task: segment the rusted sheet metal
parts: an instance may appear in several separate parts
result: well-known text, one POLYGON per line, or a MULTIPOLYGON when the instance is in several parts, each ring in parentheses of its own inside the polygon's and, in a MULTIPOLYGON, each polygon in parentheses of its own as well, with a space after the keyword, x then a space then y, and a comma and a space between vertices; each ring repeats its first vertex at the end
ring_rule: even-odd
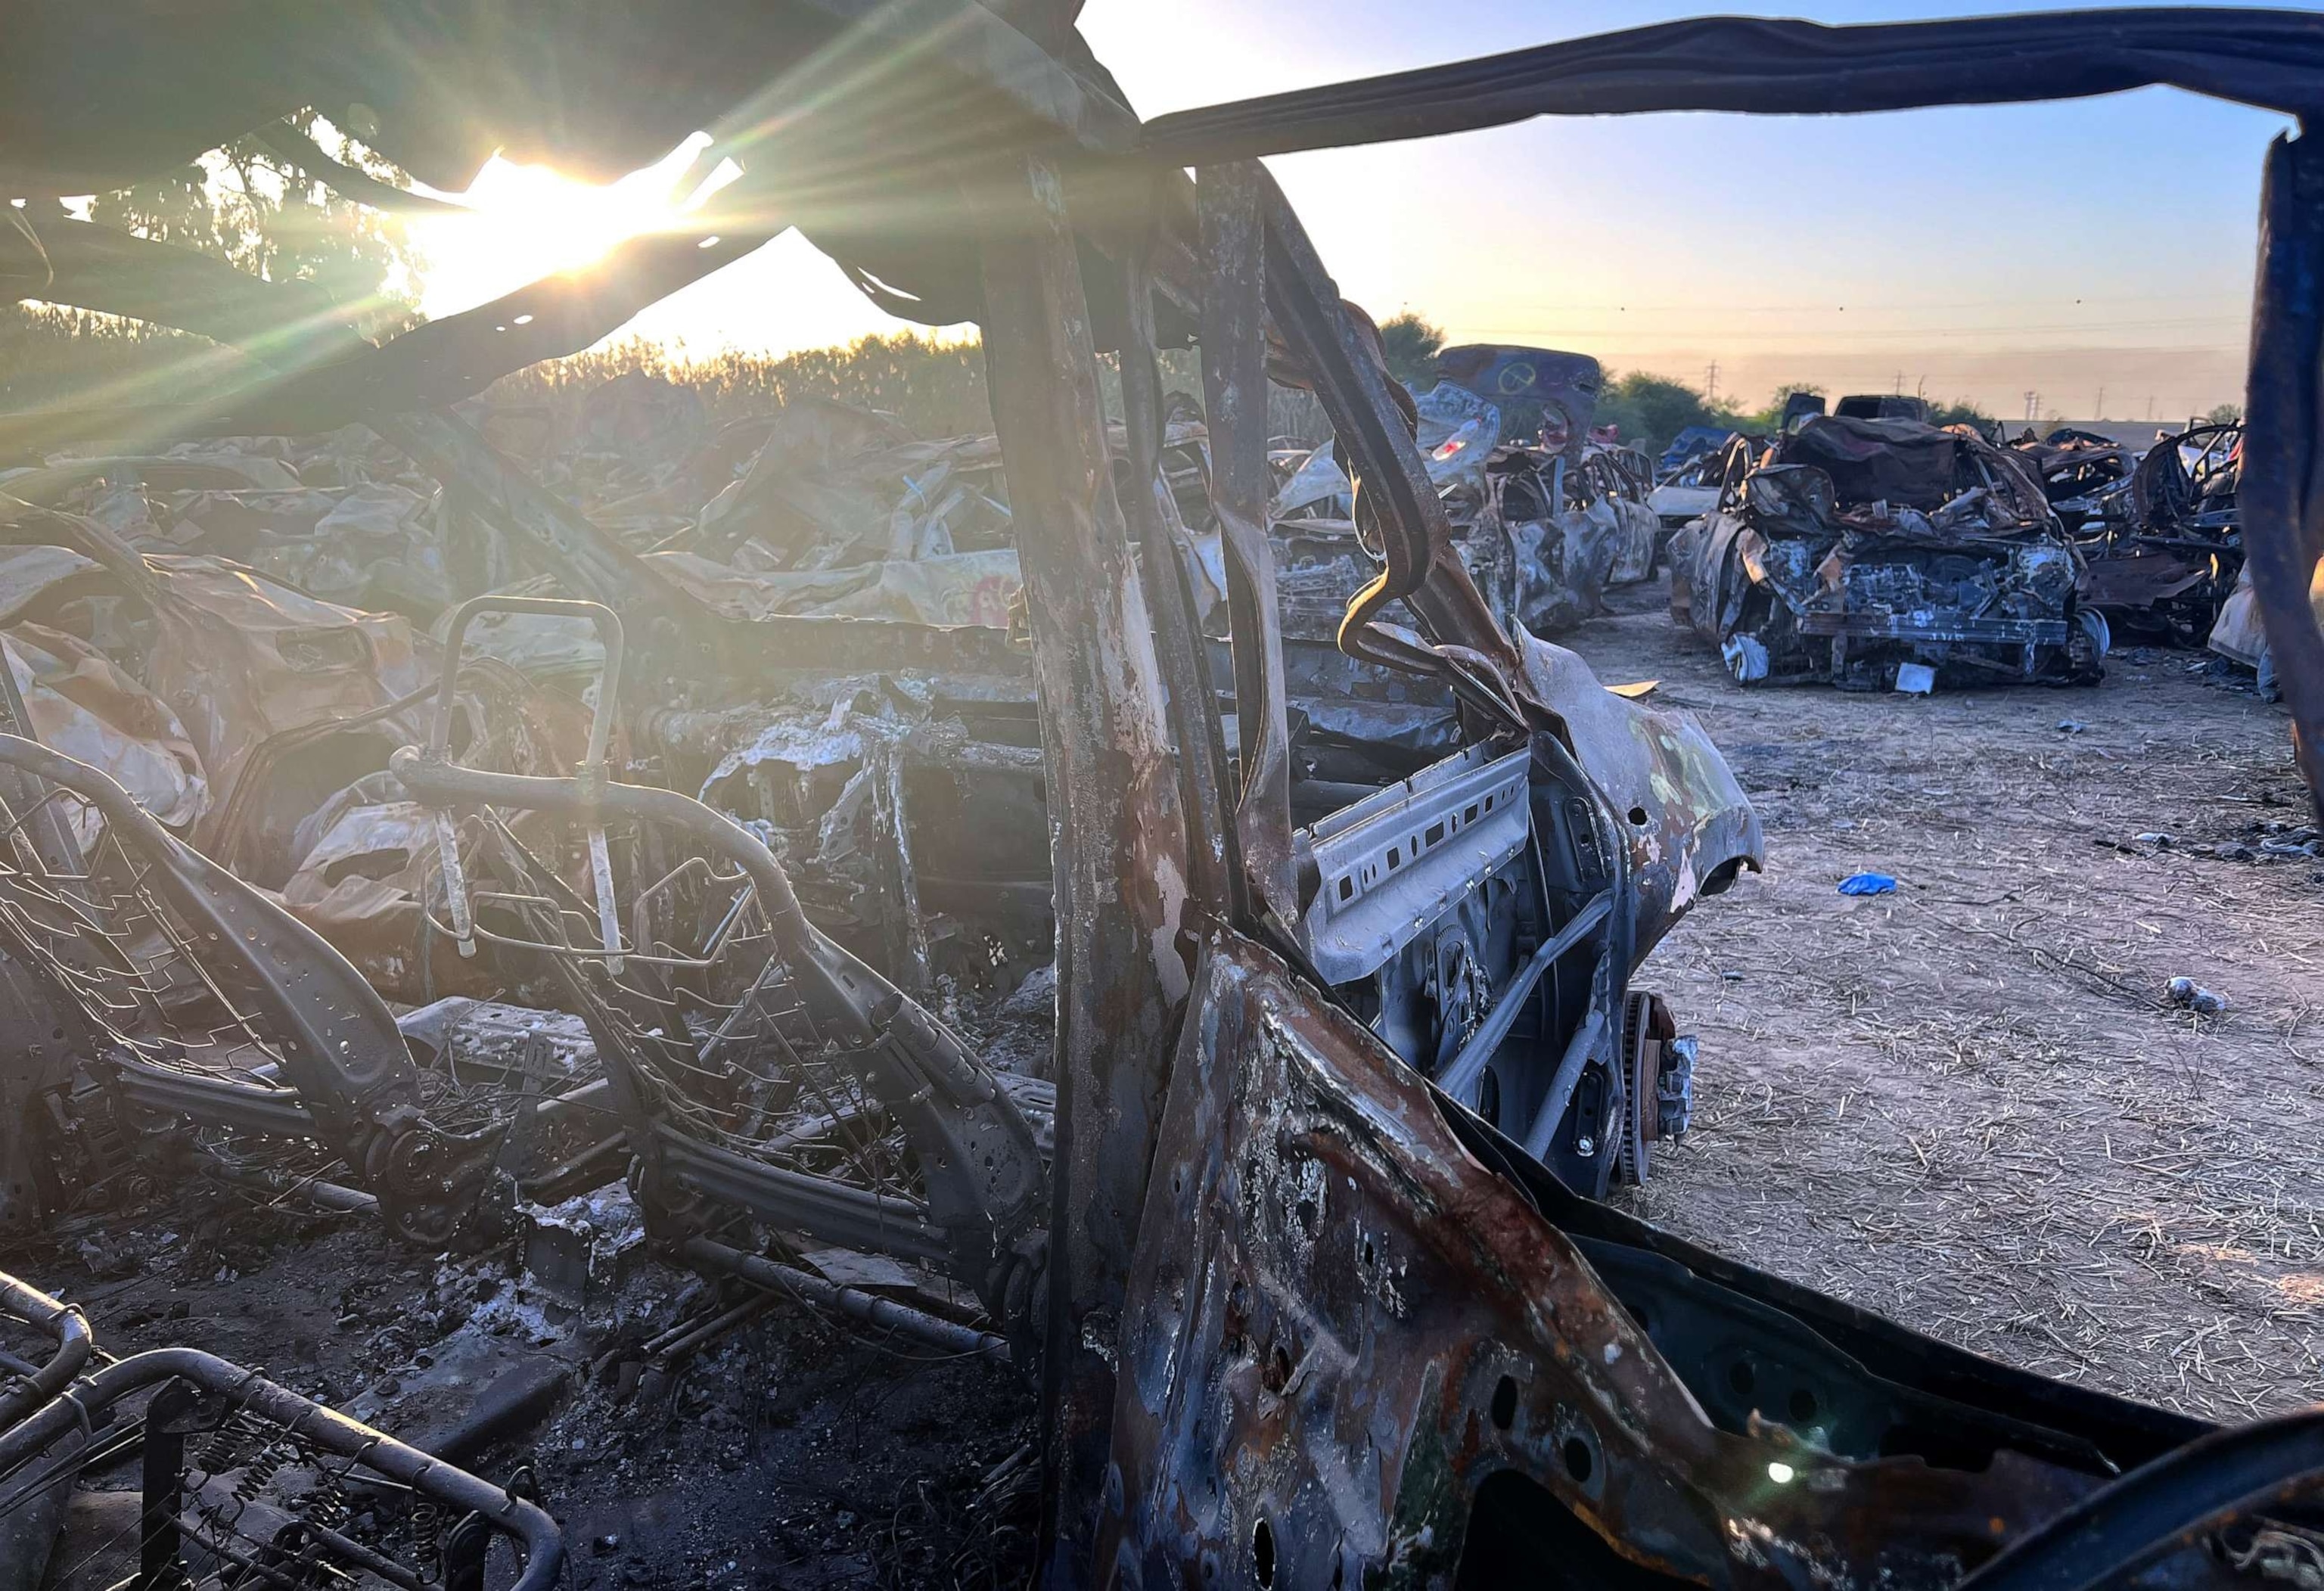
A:
MULTIPOLYGON (((1840 1457, 1877 1433, 1815 1434, 1720 1407, 1719 1421, 1658 1344, 1683 1327, 1625 1308, 1578 1240, 1546 1218, 1517 1180, 1480 1162, 1430 1091, 1360 1026, 1323 1004, 1267 952, 1222 931, 1209 939, 1167 1111, 1130 1294, 1111 1455, 1116 1470, 1092 1564, 1100 1583, 1116 1585, 1425 1586, 1509 1584, 1560 1567, 1580 1583, 1607 1583, 1635 1568, 1710 1586, 1941 1587, 2101 1483, 2106 1458, 2086 1452, 2082 1468, 2001 1445, 1983 1461, 1946 1467, 1914 1455, 1840 1457)), ((1827 1389, 1838 1420, 1845 1361, 1784 1363, 1742 1354, 1768 1377, 1760 1401, 1784 1396, 1777 1377, 1827 1389)), ((1638 1252, 1599 1243, 1588 1252, 1636 1267, 1638 1252)))
POLYGON ((682 620, 698 615, 698 609, 656 570, 566 499, 546 489, 458 415, 441 412, 369 417, 374 430, 436 476, 463 511, 478 516, 512 541, 533 564, 556 576, 568 589, 634 615, 655 613, 682 620))
POLYGON ((1154 235, 1152 226, 1123 247, 1129 312, 1120 357, 1127 436, 1128 516, 1149 584, 1157 662, 1166 695, 1186 834, 1189 908, 1207 918, 1223 918, 1235 910, 1238 895, 1230 875, 1238 863, 1229 836, 1229 763, 1214 707, 1215 692, 1193 585, 1196 554, 1162 467, 1165 403, 1154 339, 1154 287, 1148 264, 1154 235))
POLYGON ((722 559, 753 536, 787 568, 840 565, 1006 545, 1009 533, 1000 444, 992 435, 918 440, 894 419, 831 401, 803 395, 791 398, 775 414, 758 422, 764 436, 742 472, 700 508, 696 549, 722 559))
MULTIPOLYGON (((219 559, 155 555, 146 560, 139 586, 156 620, 157 634, 145 661, 144 678, 155 695, 184 718, 200 753, 202 767, 217 791, 232 790, 245 759, 263 741, 286 730, 359 715, 410 693, 421 684, 421 672, 409 622, 399 615, 362 611, 318 601, 219 559)), ((192 833, 196 846, 208 846, 213 830, 206 821, 192 833)))
POLYGON ((280 491, 298 489, 300 478, 280 460, 222 448, 206 458, 175 458, 165 456, 96 456, 69 458, 48 466, 0 471, 0 523, 14 523, 6 497, 41 507, 55 507, 72 490, 111 477, 129 476, 153 489, 164 491, 280 491))
POLYGON ((1067 1584, 1084 1558, 1102 1480, 1123 1294, 1172 1039, 1188 975, 1177 940, 1187 889, 1186 842, 1146 597, 1115 493, 1081 278, 1061 189, 1047 162, 1028 158, 986 190, 981 218, 988 381, 1007 469, 1037 662, 1051 801, 1059 991, 1056 1128, 1042 1415, 1052 1579, 1067 1584))
POLYGON ((2238 497, 2248 569, 2278 678, 2293 718, 2295 756, 2320 814, 2324 814, 2324 636, 2308 597, 2324 551, 2324 495, 2317 487, 2320 466, 2316 372, 2324 356, 2324 304, 2317 287, 2324 279, 2324 151, 2313 135, 2278 138, 2269 150, 2263 191, 2261 258, 2254 314, 2245 466, 2238 497))
MULTIPOLYGON (((174 800, 157 809, 173 827, 191 823, 189 837, 198 848, 208 849, 231 817, 238 826, 253 820, 236 800, 245 763, 260 746, 288 732, 343 720, 370 718, 419 686, 420 668, 410 623, 400 615, 358 610, 318 600, 229 560, 206 556, 139 553, 92 519, 42 511, 44 521, 95 555, 103 577, 78 569, 25 599, 35 613, 79 587, 84 575, 125 595, 152 616, 154 632, 135 668, 157 708, 124 706, 121 721, 141 735, 167 735, 170 719, 192 744, 191 774, 208 784, 208 797, 192 805, 174 800)), ((310 789, 275 788, 255 819, 257 831, 270 844, 281 844, 310 802, 382 761, 401 729, 390 726, 374 760, 310 789)), ((84 660, 75 669, 86 685, 114 663, 84 660)), ((150 782, 132 781, 133 787, 150 794, 150 782)))
MULTIPOLYGON (((49 612, 53 605, 78 597, 106 594, 114 584, 98 562, 68 548, 50 545, 23 545, 0 548, 0 624, 13 624, 22 617, 37 617, 49 612)), ((7 500, 0 496, 0 519, 6 516, 7 500)))
POLYGON ((1236 717, 1244 779, 1236 822, 1245 867, 1264 904, 1288 922, 1298 915, 1297 874, 1290 811, 1290 758, 1274 551, 1266 536, 1268 410, 1265 329, 1264 174, 1253 162, 1207 168, 1197 175, 1197 206, 1205 272, 1202 332, 1204 393, 1212 431, 1212 507, 1219 523, 1227 576, 1235 676, 1236 717))
POLYGON ((2193 591, 2218 578, 2210 561, 2194 562, 2175 553, 2159 552, 2148 556, 2092 559, 2088 564, 2080 594, 2087 606, 2110 610, 2145 610, 2193 591))
POLYGON ((931 625, 973 625, 1007 630, 1011 605, 1022 589, 1016 551, 1003 549, 926 558, 902 558, 843 568, 765 574, 742 571, 687 552, 650 553, 645 560, 678 588, 725 619, 747 622, 782 615, 830 615, 895 620, 931 625))
MULTIPOLYGON (((75 635, 24 622, 0 634, 0 646, 23 699, 32 737, 110 774, 162 824, 183 834, 211 808, 214 794, 189 731, 166 705, 106 657, 75 635)), ((94 837, 95 813, 84 808, 79 813, 84 845, 94 837)))
POLYGON ((1964 18, 1903 24, 1843 26, 1732 16, 1683 20, 1164 116, 1145 124, 1144 151, 1173 166, 1494 127, 1545 115, 1602 115, 1685 110, 1831 115, 1955 104, 1994 104, 2099 95, 2161 83, 2306 116, 2324 110, 2324 39, 2309 14, 2282 10, 2187 8, 2145 11, 2120 8, 2058 14, 1964 18))
POLYGON ((383 774, 366 779, 326 802, 301 828, 300 856, 280 894, 285 911, 327 939, 383 996, 417 1004, 453 994, 484 999, 507 989, 510 969, 492 960, 460 957, 456 940, 434 929, 427 911, 436 892, 437 838, 431 812, 413 800, 373 799, 388 782, 383 774))

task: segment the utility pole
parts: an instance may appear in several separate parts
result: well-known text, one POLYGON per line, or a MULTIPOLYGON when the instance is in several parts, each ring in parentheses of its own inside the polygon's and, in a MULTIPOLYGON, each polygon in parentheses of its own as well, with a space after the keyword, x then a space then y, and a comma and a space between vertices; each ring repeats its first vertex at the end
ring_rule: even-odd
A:
POLYGON ((1896 372, 1895 379, 1895 394, 1901 396, 1902 392, 1903 374, 1901 369, 1896 372))
POLYGON ((2038 392, 2029 389, 2024 394, 2025 403, 2024 418, 2029 424, 2038 419, 2038 392))
POLYGON ((2101 385, 2098 390, 2097 397, 2092 418, 2096 420, 2101 420, 2105 417, 2103 412, 2104 404, 2105 388, 2101 385))
POLYGON ((1925 393, 1927 379, 1923 374, 1916 384, 1916 396, 1925 402, 1925 393))
POLYGON ((1707 369, 1706 383, 1705 403, 1708 407, 1715 402, 1717 394, 1717 384, 1719 367, 1717 361, 1713 360, 1707 369))

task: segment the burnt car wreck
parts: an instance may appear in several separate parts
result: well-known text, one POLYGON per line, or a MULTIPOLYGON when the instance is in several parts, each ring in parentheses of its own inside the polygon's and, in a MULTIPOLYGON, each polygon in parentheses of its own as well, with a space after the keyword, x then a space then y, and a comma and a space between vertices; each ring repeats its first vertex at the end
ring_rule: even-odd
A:
MULTIPOLYGON (((163 751, 101 769, 44 741, 32 699, 7 685, 0 902, 0 1183, 21 1228, 105 1203, 166 1155, 200 1156, 369 1209, 419 1247, 529 1245, 562 1198, 625 1186, 659 1254, 959 1355, 1008 1362, 1038 1387, 1038 1573, 1045 1585, 2014 1587, 2245 1583, 2251 1531, 2312 1526, 2324 1433, 2315 1411, 2225 1429, 1997 1364, 1680 1241, 1600 1201, 1687 1119, 1688 1046, 1633 974, 1677 917, 1760 863, 1757 819, 1692 720, 1618 696, 1528 626, 1540 554, 1498 586, 1462 544, 1593 513, 1655 560, 1644 472, 1577 450, 1578 424, 1446 493, 1406 393, 1259 157, 1558 115, 1681 109, 1834 113, 2079 96, 2163 82, 2304 116, 2324 98, 2324 23, 2293 13, 2149 10, 1856 28, 1710 18, 1140 122, 1057 5, 948 5, 908 14, 807 3, 752 10, 589 7, 512 49, 493 17, 351 7, 269 14, 267 48, 201 18, 207 75, 184 73, 178 16, 106 64, 108 112, 58 61, 11 60, 0 172, 35 197, 132 176, 309 105, 360 105, 365 141, 418 178, 455 190, 496 146, 618 172, 702 128, 741 173, 696 233, 624 244, 604 265, 374 343, 319 296, 28 201, 0 226, 0 263, 21 295, 198 332, 226 352, 201 402, 0 417, 44 473, 0 508, 60 609, 92 587, 152 617, 126 683, 191 717, 138 719, 163 751), (678 562, 641 551, 526 470, 451 407, 509 370, 589 345, 639 309, 795 225, 895 312, 982 327, 995 437, 945 455, 948 478, 999 475, 839 553, 744 568, 751 523, 813 521, 805 476, 747 466, 678 562), (361 422, 439 486, 458 523, 433 633, 125 544, 73 494, 72 449, 158 461, 157 438, 273 436, 361 422), (173 578, 299 614, 263 628, 267 660, 342 693, 282 717, 216 711, 156 661, 207 655, 173 578), (809 611, 774 577, 881 566, 842 594, 927 588, 908 563, 1005 553, 1022 592, 982 625, 809 611), (1349 488, 1344 522, 1270 516, 1269 378, 1314 395, 1349 488), (1055 961, 1042 1045, 1029 1061, 948 1020, 966 970, 1055 961), (441 967, 540 1013, 512 1054, 414 1010, 441 967), (914 1302, 833 1279, 809 1249, 912 1266, 914 1302), (312 894, 293 887, 316 833, 363 810, 371 828, 312 894), (560 690, 490 652, 495 633, 566 647, 560 690), (1201 420, 1165 395, 1158 351, 1195 347, 1201 420), (990 836, 988 873, 925 865, 965 821, 990 836), (384 905, 350 917, 318 903, 343 885, 384 905), (1099 356, 1118 362, 1120 423, 1105 412, 1099 356)), ((555 1496, 441 1462, 226 1361, 180 1347, 106 1360, 66 1303, 1 1277, 0 1542, 92 1564, 73 1483, 136 1445, 144 1468, 127 1512, 135 1586, 547 1586, 563 1557, 555 1496)), ((1672 545, 1674 606, 1746 680, 2088 679, 2105 648, 2039 473, 2009 451, 1909 420, 1826 417, 1729 460, 1717 509, 1672 545)), ((2271 151, 2237 516, 2310 788, 2324 793, 2324 643, 2307 596, 2324 532, 2312 495, 2324 323, 2324 161, 2302 133, 2271 151)), ((816 444, 819 491, 857 486, 849 449, 816 444)), ((62 60, 88 19, 49 18, 62 60)))
MULTIPOLYGON (((2238 583, 2244 558, 2236 503, 2244 429, 2240 422, 2200 424, 2173 434, 2158 434, 2143 454, 2070 430, 2026 450, 2043 465, 2045 486, 2085 556, 2083 598, 2123 638, 2191 647, 2205 646, 2238 583)), ((2252 667, 2259 619, 2246 598, 2221 651, 2252 667)))
POLYGON ((2018 452, 1992 446, 1966 428, 1939 429, 1913 419, 1856 419, 1844 414, 1808 418, 1755 459, 1747 442, 1732 444, 1718 506, 1673 541, 1672 616, 1716 645, 1738 682, 1821 680, 1856 689, 1928 689, 1932 683, 2086 682, 2098 678, 2109 632, 2079 600, 2082 560, 2053 512, 2039 476, 2018 452))
MULTIPOLYGON (((1429 477, 1443 499, 1456 549, 1497 619, 1542 635, 1560 634, 1605 611, 1605 589, 1650 578, 1663 549, 1662 523, 1646 501, 1653 491, 1652 464, 1637 450, 1593 439, 1591 426, 1602 375, 1595 358, 1524 347, 1471 345, 1444 349, 1436 356, 1435 384, 1424 393, 1392 387, 1400 407, 1408 405, 1429 477)), ((1297 461, 1268 504, 1287 625, 1331 640, 1351 597, 1371 579, 1377 561, 1351 518, 1351 485, 1329 443, 1297 461)))

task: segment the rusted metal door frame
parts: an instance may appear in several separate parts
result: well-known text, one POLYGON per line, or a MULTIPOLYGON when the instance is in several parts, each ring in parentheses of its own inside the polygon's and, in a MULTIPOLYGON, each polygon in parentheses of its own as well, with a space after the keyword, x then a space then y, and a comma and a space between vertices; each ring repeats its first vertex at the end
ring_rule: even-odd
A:
POLYGON ((1149 604, 1115 487, 1086 298, 1063 186, 1051 161, 1028 156, 978 189, 987 381, 1006 470, 1039 682, 1052 827, 1059 994, 1056 1073, 1058 1090, 1041 1408, 1047 1572, 1054 1584, 1076 1583, 1087 1558, 1110 1442, 1115 1355, 1154 1134, 1190 970, 1179 939, 1191 897, 1188 842, 1149 604))
POLYGON ((1291 763, 1274 553, 1268 538, 1266 304, 1264 229, 1265 174, 1254 161, 1204 169, 1197 174, 1197 213, 1204 279, 1201 326, 1204 385, 1212 459, 1212 504, 1219 527, 1228 585, 1239 745, 1243 773, 1235 821, 1249 882, 1261 905, 1286 924, 1296 920, 1300 908, 1290 807, 1291 763))

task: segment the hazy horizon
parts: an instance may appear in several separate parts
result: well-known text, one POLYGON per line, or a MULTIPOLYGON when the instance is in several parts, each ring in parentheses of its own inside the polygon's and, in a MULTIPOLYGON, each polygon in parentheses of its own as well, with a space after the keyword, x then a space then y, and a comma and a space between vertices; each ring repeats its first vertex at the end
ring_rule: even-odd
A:
MULTIPOLYGON (((1920 391, 2019 420, 2034 392, 2040 417, 2176 421, 2242 398, 2261 156, 2288 118, 2163 89, 2029 106, 1961 107, 1858 117, 1774 118, 1700 114, 1549 119, 1454 137, 1270 159, 1346 293, 1381 318, 1411 309, 1443 327, 1451 341, 1532 342, 1589 353, 1614 370, 1642 369, 1702 387, 1715 363, 1718 391, 1755 405, 1781 384, 1807 380, 1831 391, 1920 391)), ((1081 26, 1142 116, 1701 13, 1701 6, 1633 3, 1615 20, 1578 0, 1443 0, 1417 28, 1409 9, 1384 0, 1281 0, 1264 7, 1184 0, 1166 17, 1122 0, 1092 0, 1081 26)), ((781 354, 904 327, 863 301, 828 262, 794 234, 646 311, 622 332, 706 356, 728 347, 781 354)), ((475 191, 531 195, 500 224, 435 223, 420 238, 433 264, 422 297, 430 315, 460 309, 538 274, 518 213, 596 216, 617 231, 637 205, 500 166, 475 191)), ((1823 22, 1899 21, 1962 12, 1938 5, 1828 0, 1781 9, 1823 22)))

